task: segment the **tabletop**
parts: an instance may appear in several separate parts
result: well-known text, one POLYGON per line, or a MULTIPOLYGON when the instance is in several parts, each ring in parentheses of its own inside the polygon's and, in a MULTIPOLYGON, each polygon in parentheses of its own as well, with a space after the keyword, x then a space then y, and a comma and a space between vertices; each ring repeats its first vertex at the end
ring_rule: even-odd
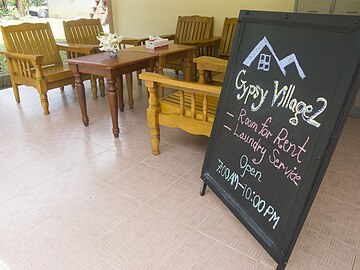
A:
POLYGON ((139 52, 157 55, 158 56, 165 56, 169 54, 173 54, 177 52, 190 51, 195 50, 194 46, 183 45, 179 44, 170 44, 167 46, 162 47, 155 49, 147 49, 144 45, 140 46, 132 47, 124 49, 124 51, 131 52, 139 52))
POLYGON ((134 64, 142 61, 151 59, 156 57, 156 55, 146 54, 134 51, 126 51, 125 49, 117 52, 117 58, 110 58, 110 53, 106 52, 79 57, 66 60, 70 64, 81 65, 92 66, 100 68, 116 69, 122 66, 134 64))

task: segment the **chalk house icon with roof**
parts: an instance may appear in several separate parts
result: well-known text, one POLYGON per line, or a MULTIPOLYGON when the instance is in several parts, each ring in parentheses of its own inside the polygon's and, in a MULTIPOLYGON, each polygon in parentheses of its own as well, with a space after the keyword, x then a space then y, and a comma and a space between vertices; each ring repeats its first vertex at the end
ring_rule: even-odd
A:
POLYGON ((273 48, 268 40, 265 35, 262 40, 257 44, 244 61, 243 64, 249 67, 260 54, 257 70, 269 71, 270 69, 271 56, 275 59, 275 60, 284 76, 286 76, 286 72, 285 68, 290 64, 294 63, 297 69, 299 75, 301 79, 304 79, 306 76, 299 63, 297 59, 295 54, 293 53, 280 60, 277 56, 273 48), (266 53, 261 51, 266 47, 267 47, 271 53, 271 54, 266 53))

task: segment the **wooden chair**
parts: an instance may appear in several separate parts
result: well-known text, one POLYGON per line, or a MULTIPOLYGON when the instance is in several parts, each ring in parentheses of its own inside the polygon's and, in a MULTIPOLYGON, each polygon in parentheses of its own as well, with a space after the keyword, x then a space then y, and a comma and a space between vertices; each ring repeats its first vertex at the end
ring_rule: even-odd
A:
MULTIPOLYGON (((178 18, 176 30, 175 34, 167 35, 162 35, 162 37, 167 38, 174 41, 175 44, 191 45, 196 47, 194 57, 197 57, 205 55, 208 56, 213 56, 218 49, 220 41, 220 37, 214 37, 213 34, 214 17, 204 17, 195 15, 193 16, 179 16, 178 18)), ((169 63, 164 67, 177 70, 183 70, 182 63, 181 61, 175 61, 169 63)))
POLYGON ((84 53, 89 53, 93 50, 90 48, 82 48, 67 46, 57 46, 49 23, 22 23, 22 24, 3 27, 1 29, 5 45, 7 51, 0 51, 0 53, 6 56, 8 68, 16 102, 20 103, 20 98, 18 86, 22 84, 35 87, 39 93, 42 107, 45 115, 49 114, 49 107, 47 95, 48 90, 71 84, 74 84, 74 74, 62 62, 59 52, 59 50, 63 50, 84 53))
MULTIPOLYGON (((103 33, 103 28, 100 19, 79 19, 77 20, 63 21, 63 26, 66 39, 68 43, 73 44, 77 44, 81 45, 83 44, 90 45, 94 45, 98 46, 99 41, 96 37, 103 33)), ((104 78, 91 75, 90 77, 92 93, 94 99, 97 99, 97 86, 96 79, 99 78, 99 88, 101 96, 105 96, 105 91, 104 78)), ((75 53, 71 52, 73 53, 68 53, 68 58, 78 57, 85 54, 75 53)), ((94 52, 99 52, 98 50, 94 52)))
POLYGON ((179 128, 191 134, 210 136, 211 131, 216 111, 221 88, 220 86, 216 86, 172 79, 159 74, 148 72, 140 74, 140 78, 144 80, 149 93, 149 106, 147 110, 147 122, 150 129, 152 148, 152 153, 156 155, 160 154, 159 148, 160 140, 160 125, 175 128, 179 128), (159 99, 158 96, 158 89, 162 87, 166 87, 177 90, 176 91, 159 99))
POLYGON ((219 49, 215 56, 218 58, 204 56, 194 59, 194 61, 197 65, 198 70, 200 75, 199 82, 205 83, 205 81, 219 83, 217 84, 222 84, 225 74, 227 63, 227 59, 229 58, 231 47, 235 32, 238 18, 225 18, 224 25, 221 38, 219 49), (209 72, 215 72, 217 75, 211 76, 209 72))
MULTIPOLYGON (((100 19, 76 19, 78 20, 63 21, 63 25, 66 39, 68 43, 74 43, 79 45, 83 44, 90 45, 98 45, 99 41, 96 37, 103 33, 103 28, 100 19)), ((91 75, 91 87, 94 99, 98 98, 97 97, 97 92, 96 79, 99 78, 99 85, 101 96, 105 95, 104 78, 91 75)), ((125 75, 127 87, 129 103, 129 107, 133 109, 133 94, 132 90, 133 86, 132 75, 133 74, 129 73, 125 75)), ((121 47, 125 47, 125 45, 133 45, 131 46, 141 45, 146 39, 124 38, 120 45, 121 47)), ((81 56, 80 54, 73 54, 69 55, 70 58, 81 56)))

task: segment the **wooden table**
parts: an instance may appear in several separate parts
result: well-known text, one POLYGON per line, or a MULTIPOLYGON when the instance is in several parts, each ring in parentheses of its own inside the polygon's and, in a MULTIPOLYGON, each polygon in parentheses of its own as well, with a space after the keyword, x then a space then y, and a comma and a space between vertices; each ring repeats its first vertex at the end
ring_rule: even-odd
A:
MULTIPOLYGON (((123 96, 122 75, 128 73, 142 69, 148 68, 153 69, 156 62, 157 56, 153 54, 147 54, 136 52, 132 52, 124 50, 120 50, 117 54, 117 58, 113 59, 110 56, 108 52, 79 57, 70 59, 67 60, 72 71, 73 71, 75 78, 76 89, 82 115, 83 125, 88 126, 89 122, 86 105, 85 92, 82 77, 82 73, 96 75, 106 77, 108 84, 108 92, 109 104, 113 127, 113 133, 115 138, 119 138, 118 113, 118 103, 120 106, 120 110, 124 109, 123 96)), ((132 86, 129 92, 129 103, 132 102, 132 86)))
MULTIPOLYGON (((151 55, 155 55, 157 57, 156 61, 155 72, 160 73, 158 74, 163 74, 163 70, 165 63, 176 60, 182 60, 184 68, 184 74, 185 80, 190 81, 191 79, 191 71, 192 63, 195 47, 191 46, 175 44, 169 44, 169 46, 156 49, 148 49, 144 46, 138 46, 124 49, 124 51, 131 52, 136 52, 143 53, 151 55)), ((163 92, 159 94, 163 97, 163 92)))

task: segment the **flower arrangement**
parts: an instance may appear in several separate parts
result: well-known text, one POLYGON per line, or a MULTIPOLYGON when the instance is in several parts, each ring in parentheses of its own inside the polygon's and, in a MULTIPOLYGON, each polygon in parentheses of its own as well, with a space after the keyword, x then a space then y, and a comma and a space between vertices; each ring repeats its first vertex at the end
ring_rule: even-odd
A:
POLYGON ((119 43, 122 41, 123 37, 122 35, 119 36, 115 33, 104 33, 96 38, 100 41, 99 48, 102 51, 112 52, 114 53, 118 51, 119 51, 120 47, 119 48, 119 43))

